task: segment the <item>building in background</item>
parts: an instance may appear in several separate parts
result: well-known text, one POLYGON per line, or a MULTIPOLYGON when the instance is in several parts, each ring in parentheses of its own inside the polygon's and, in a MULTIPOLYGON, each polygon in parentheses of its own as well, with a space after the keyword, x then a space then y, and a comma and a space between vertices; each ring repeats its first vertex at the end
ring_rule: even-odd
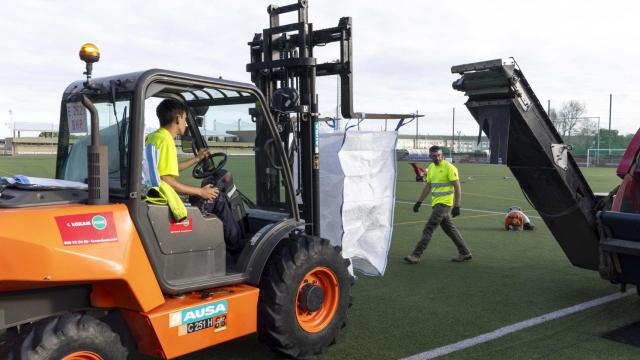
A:
MULTIPOLYGON (((21 122, 13 122, 9 126, 13 136, 0 141, 0 153, 11 155, 54 155, 57 150, 57 135, 58 125, 53 123, 21 122)), ((477 136, 457 136, 452 140, 451 135, 410 135, 400 134, 398 138, 397 147, 399 154, 412 154, 415 159, 427 158, 429 146, 437 145, 445 148, 445 156, 449 156, 452 145, 454 154, 475 154, 479 156, 488 154, 489 148, 489 143, 487 138, 483 136, 479 144, 477 136)), ((252 154, 256 135, 255 130, 244 130, 238 131, 228 130, 224 131, 206 130, 205 139, 214 152, 223 152, 231 154, 245 155, 252 154)), ((179 139, 176 146, 181 147, 179 139)), ((148 129, 149 132, 156 129, 148 129)))
POLYGON ((58 124, 54 123, 24 122, 13 122, 8 124, 13 137, 7 138, 4 141, 3 153, 11 155, 56 155, 58 138, 57 137, 58 124))
POLYGON ((421 135, 417 137, 414 135, 408 135, 400 134, 398 137, 397 149, 424 149, 428 150, 430 146, 437 145, 449 149, 453 146, 453 152, 458 153, 464 153, 483 152, 489 150, 489 142, 487 138, 483 136, 479 144, 477 136, 456 136, 454 140, 450 135, 421 135))

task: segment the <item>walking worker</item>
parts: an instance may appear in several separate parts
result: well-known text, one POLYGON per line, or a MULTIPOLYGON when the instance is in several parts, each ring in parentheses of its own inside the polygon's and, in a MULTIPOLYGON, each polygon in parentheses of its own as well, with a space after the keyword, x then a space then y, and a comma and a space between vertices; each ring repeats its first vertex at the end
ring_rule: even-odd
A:
POLYGON ((422 235, 413 252, 404 258, 405 262, 411 264, 417 264, 432 237, 434 230, 440 225, 447 236, 451 238, 458 250, 459 255, 451 260, 455 262, 464 262, 472 259, 472 255, 465 243, 461 235, 453 224, 452 217, 460 216, 461 188, 457 168, 443 159, 442 151, 439 146, 432 146, 429 150, 429 156, 433 162, 428 166, 425 186, 418 200, 412 210, 417 213, 422 203, 431 191, 432 199, 432 213, 424 228, 422 235))

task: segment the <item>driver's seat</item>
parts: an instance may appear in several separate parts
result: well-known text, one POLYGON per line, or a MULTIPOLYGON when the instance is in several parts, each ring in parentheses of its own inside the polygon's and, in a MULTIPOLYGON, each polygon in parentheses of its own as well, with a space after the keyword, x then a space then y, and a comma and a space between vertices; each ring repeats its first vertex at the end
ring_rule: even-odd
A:
POLYGON ((163 271, 168 280, 186 280, 198 277, 221 276, 226 274, 226 245, 224 239, 223 225, 221 220, 214 215, 203 215, 198 208, 191 206, 186 207, 188 216, 182 221, 176 222, 170 213, 168 206, 148 204, 148 217, 161 252, 166 260, 163 271))
POLYGON ((214 215, 203 215, 197 207, 184 204, 181 199, 170 186, 161 181, 157 171, 157 150, 151 145, 147 145, 143 159, 143 182, 146 188, 147 215, 152 228, 155 241, 160 251, 162 259, 159 270, 164 276, 166 281, 175 285, 198 278, 208 278, 226 275, 226 249, 222 221, 214 215), (175 197, 167 196, 168 187, 175 197), (165 203, 161 203, 164 197, 165 203))

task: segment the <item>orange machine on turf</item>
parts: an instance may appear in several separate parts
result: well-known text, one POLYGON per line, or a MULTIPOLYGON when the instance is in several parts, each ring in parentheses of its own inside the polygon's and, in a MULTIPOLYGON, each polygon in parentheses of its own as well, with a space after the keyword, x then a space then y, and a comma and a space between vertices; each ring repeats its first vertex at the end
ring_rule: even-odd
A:
POLYGON ((0 359, 124 359, 134 351, 161 358, 173 358, 254 332, 273 349, 290 357, 305 358, 318 353, 335 341, 351 303, 349 261, 341 257, 341 249, 319 235, 317 104, 315 93, 316 66, 319 75, 340 75, 346 83, 343 109, 351 109, 351 19, 343 18, 337 28, 313 31, 307 20, 307 0, 299 0, 295 5, 269 7, 272 28, 265 30, 267 45, 284 44, 298 55, 277 60, 271 51, 261 55, 263 38, 257 37, 251 43, 252 63, 247 67, 258 86, 159 69, 92 79, 93 64, 100 59, 98 48, 92 44, 83 45, 79 55, 86 64, 86 80, 69 84, 62 97, 55 180, 21 177, 3 179, 0 200, 0 244, 0 359), (207 146, 205 113, 242 119, 255 124, 255 157, 229 157, 224 153, 214 153, 193 168, 193 177, 218 186, 247 242, 237 254, 226 250, 221 219, 186 203, 187 215, 184 221, 174 222, 168 206, 149 203, 143 168, 150 165, 145 146, 146 129, 153 126, 155 104, 168 97, 187 105, 188 133, 179 138, 183 153, 193 153, 207 146), (342 42, 343 62, 318 65, 309 48, 332 41, 342 42), (297 11, 304 26, 279 26, 278 14, 297 11), (241 169, 255 180, 255 189, 240 183, 226 168, 241 169), (292 170, 295 163, 302 178, 298 189, 294 185, 292 170), (297 38, 286 35, 297 29, 305 34, 297 38), (313 44, 298 41, 301 37, 313 39, 313 44), (297 204, 296 195, 302 195, 302 205, 297 204))

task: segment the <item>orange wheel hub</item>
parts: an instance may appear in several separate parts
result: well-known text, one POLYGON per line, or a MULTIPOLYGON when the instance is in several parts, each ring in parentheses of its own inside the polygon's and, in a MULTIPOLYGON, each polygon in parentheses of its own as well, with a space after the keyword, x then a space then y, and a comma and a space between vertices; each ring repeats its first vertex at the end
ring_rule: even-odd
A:
POLYGON ((92 352, 82 351, 78 352, 76 352, 66 356, 61 360, 102 360, 104 359, 100 356, 92 352))
POLYGON ((316 333, 321 331, 329 325, 336 314, 339 302, 339 296, 340 290, 336 275, 331 269, 324 267, 316 267, 307 273, 304 277, 299 286, 296 298, 296 317, 300 326, 307 332, 316 333))

